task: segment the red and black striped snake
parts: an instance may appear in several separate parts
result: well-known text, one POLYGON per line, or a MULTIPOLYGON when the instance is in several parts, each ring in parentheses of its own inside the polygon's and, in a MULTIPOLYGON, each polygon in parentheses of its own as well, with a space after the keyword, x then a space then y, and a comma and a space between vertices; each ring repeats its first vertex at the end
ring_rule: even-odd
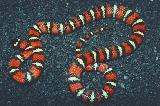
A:
POLYGON ((97 33, 102 31, 106 28, 98 28, 94 31, 86 34, 84 38, 80 38, 80 39, 76 44, 76 62, 72 64, 68 72, 69 78, 68 76, 69 88, 70 92, 76 94, 76 96, 80 97, 84 100, 90 102, 98 102, 109 97, 109 95, 112 95, 116 84, 117 76, 113 69, 108 67, 107 60, 114 60, 120 57, 129 55, 142 43, 142 39, 146 31, 146 26, 143 20, 140 16, 140 13, 127 9, 123 4, 117 5, 106 4, 101 6, 95 6, 95 8, 85 11, 80 15, 75 16, 69 20, 65 21, 64 23, 50 22, 46 22, 42 21, 38 22, 32 26, 28 30, 29 40, 23 40, 17 39, 13 45, 21 50, 20 54, 16 55, 8 61, 9 71, 11 78, 21 84, 25 84, 38 79, 42 72, 44 64, 45 57, 42 43, 40 38, 41 34, 50 34, 56 36, 60 36, 64 34, 68 34, 73 32, 74 30, 92 22, 92 21, 99 20, 106 18, 113 18, 126 23, 130 28, 132 32, 131 37, 127 41, 123 42, 119 45, 114 45, 110 47, 103 48, 99 48, 94 51, 90 51, 85 53, 81 53, 81 49, 84 43, 97 33), (97 71, 103 74, 106 80, 107 80, 102 89, 95 91, 88 89, 84 87, 81 81, 81 74, 84 72, 91 72, 93 71, 97 71), (24 61, 25 61, 31 58, 32 64, 29 70, 25 72, 20 68, 24 61))

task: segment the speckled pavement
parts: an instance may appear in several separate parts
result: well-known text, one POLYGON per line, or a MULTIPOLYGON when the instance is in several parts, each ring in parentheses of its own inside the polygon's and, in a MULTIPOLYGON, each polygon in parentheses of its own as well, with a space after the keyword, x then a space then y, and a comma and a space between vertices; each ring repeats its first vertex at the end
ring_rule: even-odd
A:
MULTIPOLYGON (((160 45, 160 0, 88 0, 0 0, 0 69, 0 106, 37 106, 35 105, 44 106, 82 106, 86 104, 76 99, 74 95, 69 92, 67 86, 67 79, 66 74, 70 64, 74 61, 73 56, 75 52, 75 42, 86 32, 91 31, 94 27, 98 26, 102 26, 106 24, 111 29, 103 33, 96 38, 91 40, 84 48, 84 50, 91 50, 97 47, 102 47, 120 43, 128 38, 130 34, 129 28, 123 23, 113 20, 109 19, 105 19, 98 22, 94 22, 79 29, 68 35, 64 35, 59 37, 56 37, 48 35, 42 35, 42 40, 46 56, 45 65, 44 71, 40 78, 35 82, 29 85, 20 85, 12 80, 7 73, 7 64, 9 59, 14 55, 19 53, 19 51, 12 48, 11 43, 11 39, 17 38, 26 39, 28 38, 26 31, 28 26, 32 25, 36 22, 40 20, 56 20, 59 22, 63 22, 68 19, 75 15, 81 14, 84 10, 92 8, 97 4, 100 5, 108 2, 114 4, 124 3, 129 8, 140 12, 142 17, 146 23, 148 28, 143 44, 130 56, 113 61, 109 61, 109 64, 115 69, 118 74, 118 82, 114 96, 109 100, 101 104, 101 106, 160 106, 160 51, 159 53, 160 45)), ((89 79, 93 79, 96 83, 100 83, 102 79, 97 75, 86 75, 85 81, 87 85, 89 79)), ((28 69, 30 62, 29 60, 23 67, 23 69, 28 69)))

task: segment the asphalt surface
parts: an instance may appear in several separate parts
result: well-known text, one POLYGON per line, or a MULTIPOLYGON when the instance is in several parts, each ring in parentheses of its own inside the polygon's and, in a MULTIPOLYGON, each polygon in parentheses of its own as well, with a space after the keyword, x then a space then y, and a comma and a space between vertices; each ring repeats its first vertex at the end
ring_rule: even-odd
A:
MULTIPOLYGON (((35 82, 29 85, 20 85, 15 82, 8 76, 7 71, 7 65, 10 58, 15 55, 19 53, 19 51, 12 48, 11 43, 11 39, 18 38, 24 39, 28 39, 26 31, 29 26, 40 20, 51 21, 56 20, 59 22, 63 22, 69 19, 75 15, 81 14, 84 10, 92 8, 96 5, 101 5, 106 3, 117 4, 122 3, 132 10, 139 11, 147 25, 148 30, 144 39, 144 43, 131 55, 127 57, 119 59, 115 61, 109 61, 110 66, 118 73, 118 78, 117 87, 115 93, 113 97, 100 105, 105 106, 160 106, 160 51, 159 53, 160 45, 160 19, 159 21, 160 13, 160 4, 159 0, 96 0, 32 0, 0 0, 0 70, 0 106, 32 106, 36 105, 45 106, 79 106, 88 105, 76 99, 74 95, 70 94, 67 87, 67 80, 66 74, 68 69, 70 65, 74 60, 73 56, 75 52, 75 43, 83 33, 93 30, 97 26, 104 26, 106 23, 110 29, 107 32, 103 33, 96 38, 91 40, 84 48, 84 50, 91 50, 98 47, 103 47, 115 44, 119 44, 121 42, 127 40, 130 34, 130 29, 123 23, 119 22, 115 20, 107 19, 87 25, 80 29, 79 29, 68 35, 64 35, 59 37, 56 37, 48 35, 42 35, 42 41, 44 46, 44 50, 46 55, 45 67, 43 73, 39 79, 35 82)), ((85 75, 84 82, 89 85, 92 82, 88 82, 88 78, 97 79, 95 82, 98 83, 102 80, 100 76, 96 76, 90 75, 85 75)), ((23 66, 23 69, 27 69, 30 65, 30 61, 23 66)), ((92 85, 93 87, 97 87, 93 84, 92 85)))

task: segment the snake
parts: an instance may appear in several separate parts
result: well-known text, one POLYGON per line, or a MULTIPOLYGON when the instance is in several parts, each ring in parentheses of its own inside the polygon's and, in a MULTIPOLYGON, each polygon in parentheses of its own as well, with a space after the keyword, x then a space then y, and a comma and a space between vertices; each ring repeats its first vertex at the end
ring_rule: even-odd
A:
POLYGON ((45 54, 43 49, 43 45, 41 39, 41 34, 49 34, 55 36, 60 36, 72 33, 73 31, 82 27, 85 25, 90 23, 94 21, 98 21, 107 18, 111 18, 123 22, 130 28, 131 32, 130 38, 118 45, 113 45, 108 47, 100 48, 95 49, 97 50, 88 51, 84 53, 81 52, 83 45, 98 33, 104 31, 106 28, 96 28, 96 30, 85 34, 85 36, 80 38, 75 44, 76 48, 76 52, 74 58, 75 58, 75 62, 71 64, 67 72, 68 76, 68 85, 69 91, 77 97, 82 98, 82 100, 91 103, 100 102, 107 99, 112 95, 114 91, 116 86, 117 76, 116 72, 111 68, 109 66, 107 62, 110 60, 115 60, 121 57, 129 56, 142 44, 144 36, 147 30, 146 25, 144 21, 141 17, 139 12, 134 11, 128 8, 123 4, 111 4, 107 3, 100 6, 96 5, 94 8, 86 10, 79 15, 74 16, 70 19, 64 22, 60 23, 55 21, 49 22, 43 21, 39 21, 34 24, 27 29, 27 33, 30 39, 26 40, 22 40, 18 38, 14 40, 13 46, 19 49, 20 53, 14 56, 10 59, 8 64, 9 70, 9 74, 13 80, 19 83, 19 84, 23 84, 30 83, 38 79, 42 73, 44 67, 45 59, 45 54), (97 90, 92 90, 84 86, 82 82, 82 76, 84 72, 88 73, 93 72, 98 72, 103 75, 106 81, 102 88, 97 90), (21 69, 22 64, 29 59, 32 61, 29 70, 25 71, 21 69))

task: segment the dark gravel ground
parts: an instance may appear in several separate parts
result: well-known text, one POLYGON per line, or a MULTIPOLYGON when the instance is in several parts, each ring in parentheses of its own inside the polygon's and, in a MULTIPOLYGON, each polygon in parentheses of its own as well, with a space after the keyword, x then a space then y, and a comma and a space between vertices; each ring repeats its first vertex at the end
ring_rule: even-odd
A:
MULTIPOLYGON (((7 74, 7 64, 9 59, 13 56, 19 52, 11 47, 10 40, 18 37, 23 39, 27 39, 27 32, 26 34, 27 27, 33 24, 39 20, 57 20, 61 22, 68 19, 72 16, 80 14, 84 10, 91 8, 97 4, 99 5, 107 2, 119 4, 119 3, 123 3, 129 8, 140 12, 148 27, 148 31, 144 40, 144 44, 137 49, 132 55, 125 58, 122 58, 115 61, 110 61, 109 63, 117 72, 119 77, 116 91, 113 97, 107 102, 100 104, 104 106, 160 106, 160 54, 159 50, 160 48, 160 19, 159 21, 160 13, 160 9, 159 8, 160 4, 159 0, 96 0, 32 0, 0 0, 0 69, 0 106, 30 106, 34 105, 51 106, 78 106, 87 105, 76 99, 68 90, 67 87, 66 73, 70 63, 71 63, 75 60, 72 58, 75 49, 74 44, 79 38, 84 33, 91 30, 96 26, 102 26, 107 23, 111 29, 107 33, 103 33, 104 36, 97 37, 97 39, 92 40, 85 46, 85 50, 90 50, 96 47, 103 46, 108 46, 114 44, 118 44, 125 40, 129 37, 130 31, 128 27, 122 23, 107 19, 97 22, 93 22, 92 24, 86 25, 81 29, 77 30, 71 34, 59 37, 55 37, 47 35, 43 35, 42 38, 46 55, 46 62, 44 71, 42 75, 39 80, 35 82, 30 85, 20 85, 11 80, 7 74)), ((28 64, 23 66, 22 68, 29 67, 29 61, 28 64)))

